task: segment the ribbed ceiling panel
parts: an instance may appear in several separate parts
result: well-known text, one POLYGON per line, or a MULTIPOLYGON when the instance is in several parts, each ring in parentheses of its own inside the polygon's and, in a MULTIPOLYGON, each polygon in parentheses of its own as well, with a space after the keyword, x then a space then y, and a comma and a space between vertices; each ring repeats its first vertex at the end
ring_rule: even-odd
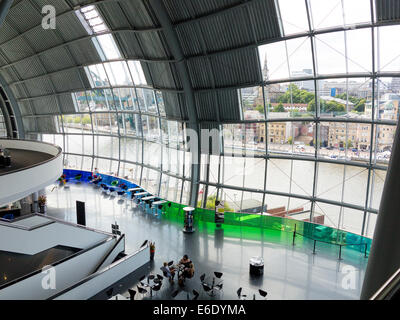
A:
POLYGON ((11 27, 7 21, 4 21, 1 27, 0 38, 0 44, 1 44, 13 38, 18 35, 18 32, 16 31, 11 27))
POLYGON ((127 0, 119 2, 121 6, 128 20, 134 29, 139 29, 150 28, 158 26, 158 22, 153 20, 155 18, 151 16, 146 8, 146 7, 142 1, 134 1, 127 0))
POLYGON ((259 69, 260 69, 258 54, 258 48, 248 48, 240 50, 227 52, 223 54, 212 56, 211 61, 212 68, 214 72, 216 87, 223 87, 239 85, 252 84, 262 81, 259 69))
POLYGON ((400 2, 397 0, 375 0, 376 11, 377 21, 381 22, 392 21, 399 21, 400 19, 400 2))
POLYGON ((209 88, 212 82, 212 74, 209 72, 207 72, 209 69, 208 65, 209 63, 205 57, 199 57, 197 58, 188 60, 187 63, 190 76, 193 87, 193 88, 198 89, 202 89, 209 88))
POLYGON ((169 58, 170 54, 163 41, 163 36, 161 32, 145 32, 147 33, 142 33, 136 34, 139 40, 146 58, 151 58, 155 59, 160 58, 169 58))
POLYGON ((19 32, 24 32, 32 28, 41 24, 43 18, 40 11, 37 11, 36 7, 29 1, 23 1, 18 3, 11 7, 7 15, 7 19, 11 26, 19 32))
POLYGON ((30 95, 30 96, 49 95, 54 93, 50 79, 47 77, 39 77, 41 78, 37 78, 30 80, 25 81, 24 83, 26 86, 30 95))
POLYGON ((57 105, 57 103, 56 96, 48 96, 38 99, 36 99, 31 102, 33 107, 34 113, 37 114, 58 114, 59 112, 57 105))
MULTIPOLYGON (((162 62, 158 63, 146 63, 152 76, 153 84, 156 87, 160 88, 164 88, 179 89, 176 85, 174 78, 173 72, 171 69, 171 64, 162 62)), ((176 73, 174 77, 177 77, 176 73)))
MULTIPOLYGON (((262 80, 260 75, 257 42, 279 37, 279 27, 275 9, 274 0, 163 0, 182 49, 196 101, 197 114, 200 120, 214 121, 220 116, 222 120, 236 120, 241 118, 235 89, 218 92, 195 92, 204 89, 210 90, 233 86, 256 85, 262 80)), ((17 99, 42 96, 72 90, 80 90, 91 87, 82 66, 102 62, 89 36, 72 9, 78 6, 98 2, 78 0, 26 0, 15 1, 0 31, 0 67, 16 61, 15 66, 0 69, 0 72, 9 84, 24 79, 29 80, 10 86, 17 99), (43 30, 40 25, 42 18, 39 8, 46 4, 55 5, 57 13, 57 30, 43 30), (47 72, 52 74, 43 76, 47 72)), ((142 32, 119 31, 113 34, 122 52, 127 58, 152 60, 174 59, 163 32, 154 30, 142 31, 146 29, 161 28, 148 0, 117 0, 97 3, 96 5, 108 26, 111 30, 126 29, 138 29, 142 32)), ((143 70, 148 81, 157 88, 184 90, 175 62, 152 62, 142 62, 143 70)), ((164 91, 163 95, 167 116, 176 119, 188 119, 185 94, 164 91)), ((75 112, 70 93, 56 98, 63 112, 71 113, 75 112)), ((35 100, 34 112, 51 113, 56 111, 48 106, 40 107, 40 103, 54 103, 54 99, 48 97, 35 100)), ((28 114, 29 103, 23 102, 24 114, 28 114)))
POLYGON ((79 72, 79 69, 75 68, 76 69, 68 70, 64 71, 53 74, 50 76, 51 80, 55 86, 56 92, 61 92, 71 90, 78 90, 83 89, 83 87, 79 72))
POLYGON ((9 41, 1 46, 1 48, 8 60, 12 62, 28 57, 34 54, 35 52, 33 51, 22 37, 18 37, 9 41))
POLYGON ((45 30, 41 28, 35 28, 27 32, 24 36, 25 39, 33 49, 36 52, 40 52, 55 46, 64 43, 56 34, 54 30, 49 29, 45 30))
POLYGON ((199 27, 194 24, 181 24, 183 25, 178 25, 176 28, 177 35, 181 45, 184 55, 187 56, 199 55, 203 52, 201 44, 199 37, 193 37, 193 34, 197 33, 198 28, 199 27))
POLYGON ((172 21, 175 22, 186 20, 212 13, 216 11, 233 6, 244 1, 239 0, 198 0, 194 1, 180 0, 164 0, 164 4, 172 21))
POLYGON ((254 1, 248 5, 249 17, 250 21, 252 21, 252 26, 256 35, 256 41, 262 41, 281 37, 281 35, 278 18, 275 5, 274 0, 268 0, 266 1, 254 1))
POLYGON ((197 92, 195 94, 196 110, 197 108, 198 119, 202 121, 217 121, 218 119, 218 115, 217 108, 218 108, 216 92, 197 92))
POLYGON ((87 32, 86 31, 75 14, 76 13, 73 13, 69 14, 65 14, 59 17, 57 17, 57 30, 65 41, 69 41, 87 36, 87 32))
POLYGON ((1 74, 4 78, 7 83, 11 83, 19 80, 18 75, 13 67, 7 67, 7 68, 0 70, 1 74))
POLYGON ((114 2, 109 2, 100 4, 97 6, 100 12, 104 18, 106 23, 111 29, 116 30, 114 29, 129 28, 130 26, 129 22, 127 19, 124 12, 119 4, 120 3, 116 1, 114 2))
POLYGON ((236 9, 231 10, 224 14, 216 15, 209 18, 199 21, 201 31, 205 41, 207 52, 211 52, 228 49, 247 44, 254 43, 254 37, 251 28, 251 24, 247 22, 249 19, 245 8, 240 7, 236 9), (231 22, 235 20, 235 24, 231 22))
POLYGON ((22 60, 21 62, 17 63, 14 67, 22 79, 26 79, 37 76, 45 74, 46 72, 42 64, 39 60, 38 57, 35 56, 30 58, 22 60))
POLYGON ((80 65, 97 63, 101 62, 101 59, 96 50, 91 40, 85 41, 87 40, 82 40, 84 41, 80 41, 68 44, 68 47, 76 62, 80 65))
POLYGON ((118 40, 118 42, 121 46, 122 51, 123 50, 127 56, 127 58, 144 58, 142 51, 142 50, 138 41, 135 34, 132 32, 122 32, 115 34, 115 35, 118 40))
POLYGON ((180 94, 168 92, 163 92, 162 94, 165 108, 166 116, 172 118, 177 119, 181 119, 181 113, 180 108, 181 110, 180 104, 182 99, 180 98, 180 94))
POLYGON ((57 15, 59 15, 71 9, 67 3, 67 1, 53 0, 33 0, 37 3, 37 7, 39 7, 41 8, 46 5, 52 5, 55 9, 57 13, 57 15))
POLYGON ((241 116, 238 96, 237 89, 231 90, 223 90, 217 92, 217 96, 219 108, 220 113, 221 121, 234 121, 241 120, 241 116))
POLYGON ((50 72, 56 71, 62 69, 63 69, 74 66, 75 65, 70 55, 65 47, 58 47, 58 48, 46 51, 46 52, 40 55, 40 58, 43 64, 49 73, 50 72))
POLYGON ((58 96, 59 105, 61 109, 62 113, 66 114, 71 113, 75 113, 75 107, 73 102, 72 97, 70 93, 65 93, 67 94, 62 94, 58 96))

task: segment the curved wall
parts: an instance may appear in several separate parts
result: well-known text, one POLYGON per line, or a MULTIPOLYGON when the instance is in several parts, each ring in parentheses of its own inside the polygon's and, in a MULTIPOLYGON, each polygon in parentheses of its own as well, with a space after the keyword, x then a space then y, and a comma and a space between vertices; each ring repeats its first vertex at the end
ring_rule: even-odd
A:
POLYGON ((14 201, 16 201, 51 184, 62 174, 63 166, 61 148, 51 144, 34 141, 22 140, 16 140, 0 139, 0 144, 5 148, 20 149, 46 153, 52 156, 49 160, 39 163, 34 164, 31 166, 14 171, 7 172, 7 173, 0 176, 0 205, 4 205, 14 201))

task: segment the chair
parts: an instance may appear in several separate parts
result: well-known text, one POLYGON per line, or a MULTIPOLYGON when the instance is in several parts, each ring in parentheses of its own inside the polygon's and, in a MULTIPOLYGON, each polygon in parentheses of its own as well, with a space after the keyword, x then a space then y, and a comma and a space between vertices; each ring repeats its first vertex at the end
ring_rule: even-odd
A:
POLYGON ((159 284, 157 283, 162 283, 163 279, 164 279, 164 277, 158 274, 157 274, 153 281, 155 282, 153 283, 159 284))
POLYGON ((0 166, 3 166, 1 167, 5 166, 5 157, 4 156, 0 156, 0 166))
POLYGON ((113 293, 113 288, 110 288, 110 289, 106 291, 107 296, 110 298, 112 297, 113 293))
POLYGON ((158 291, 160 291, 162 284, 162 282, 159 283, 155 285, 151 288, 154 293, 155 291, 156 295, 158 291))
POLYGON ((237 291, 237 295, 240 300, 246 300, 244 299, 248 296, 246 295, 242 295, 242 287, 240 287, 237 291))
POLYGON ((10 156, 6 156, 5 159, 5 166, 7 166, 7 167, 11 166, 11 157, 10 156))
POLYGON ((156 275, 158 279, 162 281, 164 277, 158 274, 156 275))
POLYGON ((211 286, 210 286, 206 283, 203 282, 202 285, 203 289, 207 294, 212 290, 211 286))
POLYGON ((267 294, 267 292, 261 289, 258 290, 260 295, 264 298, 266 298, 267 294))
POLYGON ((197 300, 199 296, 199 292, 194 289, 192 290, 194 291, 192 291, 194 295, 195 296, 191 299, 193 300, 197 300))
POLYGON ((156 277, 152 274, 150 274, 147 278, 147 283, 149 283, 149 281, 154 279, 156 277))
POLYGON ((178 295, 178 294, 180 290, 178 289, 176 290, 174 292, 173 291, 171 295, 173 299, 174 298, 178 295))
POLYGON ((204 282, 205 276, 205 274, 202 274, 200 277, 201 282, 204 282))
POLYGON ((75 178, 76 183, 80 183, 82 176, 82 174, 79 174, 75 175, 74 180, 75 178))
POLYGON ((137 292, 135 290, 129 289, 128 290, 130 296, 130 300, 134 300, 134 298, 137 292))
POLYGON ((147 245, 148 241, 149 240, 145 240, 140 247, 141 248, 147 245))
POLYGON ((143 297, 147 292, 147 290, 138 286, 137 287, 138 291, 142 296, 143 297))

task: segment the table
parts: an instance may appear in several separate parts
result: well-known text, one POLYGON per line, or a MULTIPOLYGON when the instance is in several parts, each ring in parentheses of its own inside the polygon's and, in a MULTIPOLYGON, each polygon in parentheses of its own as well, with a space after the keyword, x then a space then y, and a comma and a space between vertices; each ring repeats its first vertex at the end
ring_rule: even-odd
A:
POLYGON ((156 196, 152 196, 154 195, 150 196, 147 196, 142 198, 141 200, 146 201, 151 200, 156 198, 156 196))
POLYGON ((167 203, 167 201, 165 200, 159 200, 161 201, 156 201, 152 203, 153 205, 158 206, 156 205, 161 205, 165 203, 167 203))
POLYGON ((149 194, 149 193, 145 191, 143 192, 135 193, 135 197, 139 197, 137 196, 141 197, 146 195, 149 194))
POLYGON ((136 188, 129 188, 128 191, 130 192, 134 191, 138 191, 143 190, 143 189, 139 187, 134 187, 136 188))

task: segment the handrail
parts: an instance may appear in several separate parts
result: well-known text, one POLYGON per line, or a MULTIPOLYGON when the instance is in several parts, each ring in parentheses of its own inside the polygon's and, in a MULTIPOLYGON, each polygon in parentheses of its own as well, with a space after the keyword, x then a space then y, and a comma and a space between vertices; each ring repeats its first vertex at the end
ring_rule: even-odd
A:
MULTIPOLYGON (((0 176, 5 175, 6 175, 25 170, 30 169, 37 166, 42 165, 55 159, 56 159, 62 155, 62 148, 54 144, 49 143, 47 142, 43 142, 35 140, 21 139, 0 139, 1 144, 1 140, 14 141, 23 141, 39 143, 50 145, 57 148, 58 149, 58 153, 50 158, 46 160, 30 165, 26 166, 22 168, 12 170, 2 173, 0 171, 0 176)), ((33 151, 36 152, 40 152, 38 151, 33 151)))
POLYGON ((94 271, 94 273, 98 271, 101 266, 110 255, 113 251, 118 245, 122 240, 123 239, 125 238, 125 234, 123 234, 116 242, 113 246, 109 251, 103 258, 98 265, 94 271))
POLYGON ((34 215, 46 218, 48 218, 62 224, 73 226, 79 228, 98 233, 101 233, 108 236, 114 236, 113 234, 102 230, 99 230, 82 225, 66 221, 63 220, 55 217, 42 214, 38 213, 35 213, 34 215))
MULTIPOLYGON (((112 238, 108 238, 100 241, 87 248, 80 250, 77 252, 69 256, 57 261, 50 265, 54 267, 59 264, 63 263, 84 253, 89 251, 103 244, 112 240, 114 239, 112 238)), ((26 279, 35 275, 42 272, 42 271, 43 270, 39 269, 34 271, 15 279, 8 282, 2 285, 0 285, 0 290, 1 290, 9 286, 26 279)))
POLYGON ((55 223, 55 221, 50 221, 44 222, 40 224, 33 226, 29 227, 12 223, 12 221, 8 222, 2 221, 0 221, 0 226, 4 226, 13 228, 27 231, 31 231, 48 225, 55 223))
POLYGON ((33 213, 25 216, 19 217, 20 219, 9 220, 7 219, 0 218, 0 225, 23 230, 27 231, 31 231, 39 228, 56 222, 67 225, 84 229, 88 231, 99 233, 109 236, 113 236, 113 234, 102 230, 99 230, 85 226, 66 221, 56 218, 55 217, 37 213, 33 213), (24 226, 16 224, 13 223, 13 222, 21 220, 25 218, 31 217, 33 216, 37 216, 45 218, 52 221, 45 222, 31 227, 24 226))
POLYGON ((98 271, 93 273, 87 277, 77 282, 70 287, 66 288, 58 293, 48 298, 47 300, 51 300, 56 298, 77 287, 100 275, 114 267, 119 264, 135 256, 142 251, 149 247, 149 243, 147 245, 140 248, 135 252, 122 258, 118 260, 106 267, 98 271))
POLYGON ((390 300, 400 289, 400 268, 378 289, 378 291, 369 299, 372 300, 390 300))

